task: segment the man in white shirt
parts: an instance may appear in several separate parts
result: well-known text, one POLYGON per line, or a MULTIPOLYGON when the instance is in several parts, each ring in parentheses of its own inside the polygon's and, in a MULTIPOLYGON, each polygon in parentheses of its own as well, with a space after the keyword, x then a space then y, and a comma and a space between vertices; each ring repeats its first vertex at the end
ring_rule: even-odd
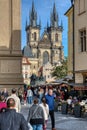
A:
POLYGON ((13 87, 11 96, 8 97, 7 100, 10 98, 13 98, 14 99, 16 104, 15 105, 16 112, 20 112, 21 108, 21 105, 19 97, 16 95, 16 89, 14 88, 13 87))

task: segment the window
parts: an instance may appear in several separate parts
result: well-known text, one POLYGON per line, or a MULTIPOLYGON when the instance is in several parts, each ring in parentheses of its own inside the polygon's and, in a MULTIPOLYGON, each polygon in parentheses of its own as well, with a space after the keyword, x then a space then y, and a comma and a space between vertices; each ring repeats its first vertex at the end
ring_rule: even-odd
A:
POLYGON ((49 55, 47 51, 46 50, 43 54, 43 64, 46 64, 49 60, 49 55))
POLYGON ((28 78, 28 76, 29 75, 25 74, 25 78, 28 78))
POLYGON ((80 30, 80 51, 82 52, 86 51, 86 30, 84 29, 82 30, 80 30))
POLYGON ((26 70, 28 70, 28 66, 26 64, 25 69, 26 70))
POLYGON ((34 32, 34 41, 36 41, 36 32, 34 32))
POLYGON ((55 34, 55 40, 57 43, 58 39, 58 34, 55 34))
POLYGON ((85 10, 85 0, 79 0, 79 12, 80 14, 84 12, 85 10))

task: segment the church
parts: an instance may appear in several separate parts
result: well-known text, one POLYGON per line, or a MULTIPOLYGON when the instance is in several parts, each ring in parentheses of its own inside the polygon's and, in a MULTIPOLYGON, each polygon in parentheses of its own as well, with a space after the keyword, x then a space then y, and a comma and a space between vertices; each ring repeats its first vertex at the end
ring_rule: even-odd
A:
POLYGON ((29 17, 29 23, 28 25, 26 20, 26 28, 25 26, 26 34, 26 41, 27 41, 26 45, 23 49, 23 55, 24 57, 28 57, 30 61, 31 59, 36 60, 37 58, 37 65, 36 65, 37 67, 36 68, 34 64, 34 69, 40 70, 40 68, 48 63, 49 63, 53 66, 57 66, 61 64, 61 62, 64 58, 64 55, 62 42, 62 38, 63 26, 61 21, 61 25, 58 24, 59 18, 58 19, 58 14, 57 12, 55 3, 54 2, 53 8, 51 12, 53 12, 50 15, 50 24, 49 26, 47 22, 46 28, 45 28, 42 36, 40 36, 41 26, 41 22, 37 23, 38 19, 38 15, 36 9, 35 11, 35 6, 33 1, 32 4, 32 5, 29 17))

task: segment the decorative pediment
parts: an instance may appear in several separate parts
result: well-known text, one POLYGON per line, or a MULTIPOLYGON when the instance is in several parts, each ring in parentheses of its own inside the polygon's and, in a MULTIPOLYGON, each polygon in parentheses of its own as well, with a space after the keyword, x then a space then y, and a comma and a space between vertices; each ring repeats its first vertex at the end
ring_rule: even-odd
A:
POLYGON ((44 33, 39 43, 40 44, 45 44, 49 45, 50 43, 49 37, 47 32, 44 32, 44 33))
POLYGON ((42 37, 42 40, 49 40, 48 34, 45 32, 42 37))

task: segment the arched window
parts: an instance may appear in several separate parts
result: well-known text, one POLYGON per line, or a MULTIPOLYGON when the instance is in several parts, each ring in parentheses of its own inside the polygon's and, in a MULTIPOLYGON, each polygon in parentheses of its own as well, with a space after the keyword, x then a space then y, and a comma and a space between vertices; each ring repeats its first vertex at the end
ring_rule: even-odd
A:
POLYGON ((34 40, 35 42, 37 38, 36 33, 35 31, 34 33, 34 40))
POLYGON ((38 58, 41 57, 41 52, 42 51, 38 50, 37 55, 38 58))
POLYGON ((55 34, 55 40, 57 43, 58 39, 58 34, 55 34))
POLYGON ((43 64, 46 64, 49 60, 49 55, 47 51, 46 50, 43 54, 43 64))

